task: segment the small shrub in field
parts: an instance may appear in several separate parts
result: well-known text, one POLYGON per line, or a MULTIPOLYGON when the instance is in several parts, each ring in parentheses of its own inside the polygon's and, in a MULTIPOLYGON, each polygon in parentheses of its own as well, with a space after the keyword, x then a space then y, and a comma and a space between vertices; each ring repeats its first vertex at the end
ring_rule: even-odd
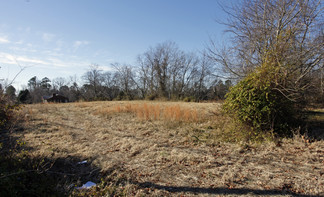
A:
POLYGON ((264 132, 268 132, 270 131, 281 136, 284 136, 289 134, 293 125, 296 114, 294 103, 285 97, 282 93, 278 91, 278 84, 282 84, 281 80, 285 80, 283 76, 280 75, 280 71, 274 66, 268 65, 264 65, 249 75, 235 86, 231 88, 229 93, 226 95, 226 99, 223 108, 225 112, 229 114, 241 124, 245 127, 250 129, 240 132, 247 132, 251 133, 251 139, 254 136, 258 136, 264 132))
POLYGON ((185 102, 195 102, 196 98, 195 100, 195 97, 191 96, 190 97, 186 97, 182 100, 185 102))

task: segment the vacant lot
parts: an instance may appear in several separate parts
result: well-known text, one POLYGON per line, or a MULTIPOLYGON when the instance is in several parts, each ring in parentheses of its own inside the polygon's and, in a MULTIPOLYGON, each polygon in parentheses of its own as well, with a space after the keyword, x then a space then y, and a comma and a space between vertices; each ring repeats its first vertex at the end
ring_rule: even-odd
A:
MULTIPOLYGON (((86 165, 83 170, 84 177, 80 176, 78 180, 71 179, 62 183, 62 187, 71 188, 71 184, 80 186, 88 180, 99 183, 101 178, 107 178, 111 181, 115 181, 116 187, 128 196, 138 195, 163 196, 186 196, 199 195, 203 196, 228 195, 269 195, 273 196, 290 195, 305 195, 309 196, 324 195, 324 141, 309 142, 302 137, 286 140, 279 144, 270 142, 259 145, 233 144, 221 142, 218 137, 226 126, 227 121, 219 112, 220 104, 216 103, 148 102, 135 101, 133 102, 93 102, 58 104, 47 104, 29 105, 24 108, 26 122, 25 131, 16 135, 21 135, 29 148, 29 154, 35 157, 40 156, 60 160, 65 159, 71 171, 86 165), (69 158, 79 158, 79 161, 87 160, 87 164, 80 164, 69 158)), ((52 173, 67 173, 63 169, 55 168, 47 170, 52 173)))

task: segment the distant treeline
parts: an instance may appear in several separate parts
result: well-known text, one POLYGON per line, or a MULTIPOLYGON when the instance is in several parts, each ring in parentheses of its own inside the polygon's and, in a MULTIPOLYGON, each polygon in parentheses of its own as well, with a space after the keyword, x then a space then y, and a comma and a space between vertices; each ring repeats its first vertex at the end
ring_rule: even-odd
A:
MULTIPOLYGON (((175 43, 171 42, 165 42, 147 50, 146 52, 138 56, 137 65, 132 65, 116 63, 111 65, 113 71, 104 72, 99 65, 94 64, 89 66, 89 70, 80 78, 76 77, 77 76, 66 78, 59 77, 54 79, 50 79, 46 77, 40 79, 36 76, 32 77, 28 82, 26 88, 18 93, 17 98, 21 103, 37 103, 42 101, 42 96, 49 96, 55 93, 65 96, 72 102, 82 100, 86 101, 103 100, 122 100, 145 99, 152 100, 156 99, 175 100, 195 101, 224 99, 225 95, 232 85, 232 81, 220 78, 215 74, 216 68, 205 54, 198 56, 193 53, 186 53, 178 49, 175 43)), ((6 92, 12 96, 16 96, 14 87, 8 86, 6 92)))

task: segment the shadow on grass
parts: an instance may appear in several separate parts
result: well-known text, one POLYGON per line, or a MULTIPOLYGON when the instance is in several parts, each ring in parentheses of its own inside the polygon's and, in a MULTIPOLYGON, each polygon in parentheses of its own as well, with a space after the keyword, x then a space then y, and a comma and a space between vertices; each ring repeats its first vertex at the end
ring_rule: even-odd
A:
POLYGON ((34 157, 27 153, 32 148, 27 146, 17 138, 12 136, 8 130, 1 130, 0 135, 0 141, 2 144, 2 148, 0 148, 0 196, 69 196, 76 186, 80 187, 89 180, 96 183, 100 181, 100 175, 101 169, 94 165, 89 161, 82 163, 78 163, 85 160, 85 158, 67 156, 63 158, 57 158, 52 155, 50 155, 43 157, 34 157))
POLYGON ((267 196, 278 195, 285 195, 301 197, 315 197, 319 195, 308 195, 295 193, 291 191, 289 191, 289 188, 284 188, 281 190, 267 190, 251 189, 245 188, 235 189, 231 189, 223 187, 215 188, 191 187, 173 186, 167 186, 159 185, 154 183, 148 182, 138 183, 140 182, 133 182, 133 184, 137 185, 142 188, 150 188, 168 191, 169 192, 171 193, 188 192, 192 193, 196 195, 201 194, 222 195, 248 195, 246 194, 253 195, 267 196))
POLYGON ((308 132, 308 136, 314 139, 320 140, 324 140, 324 112, 322 111, 307 111, 305 112, 307 128, 308 132))
POLYGON ((78 158, 61 158, 54 160, 46 158, 18 158, 9 158, 11 159, 1 160, 0 190, 0 196, 66 196, 77 186, 81 186, 88 181, 98 182, 98 180, 100 169, 92 166, 91 164, 86 165, 84 164, 77 166, 75 162, 80 161, 78 158))

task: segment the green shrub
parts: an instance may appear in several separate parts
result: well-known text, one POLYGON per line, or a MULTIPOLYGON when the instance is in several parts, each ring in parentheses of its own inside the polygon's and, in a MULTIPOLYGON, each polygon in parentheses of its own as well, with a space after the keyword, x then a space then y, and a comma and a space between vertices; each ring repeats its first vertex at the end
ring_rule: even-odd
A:
POLYGON ((195 97, 191 96, 190 97, 186 97, 182 100, 185 102, 195 102, 195 97))
POLYGON ((290 135, 291 128, 295 122, 296 112, 294 105, 294 103, 284 96, 279 90, 279 86, 285 79, 278 67, 266 64, 258 68, 235 86, 232 87, 226 97, 223 107, 224 111, 234 117, 238 123, 248 127, 248 131, 241 131, 244 132, 252 132, 254 137, 262 135, 266 132, 272 132, 277 135, 282 136, 290 135))

